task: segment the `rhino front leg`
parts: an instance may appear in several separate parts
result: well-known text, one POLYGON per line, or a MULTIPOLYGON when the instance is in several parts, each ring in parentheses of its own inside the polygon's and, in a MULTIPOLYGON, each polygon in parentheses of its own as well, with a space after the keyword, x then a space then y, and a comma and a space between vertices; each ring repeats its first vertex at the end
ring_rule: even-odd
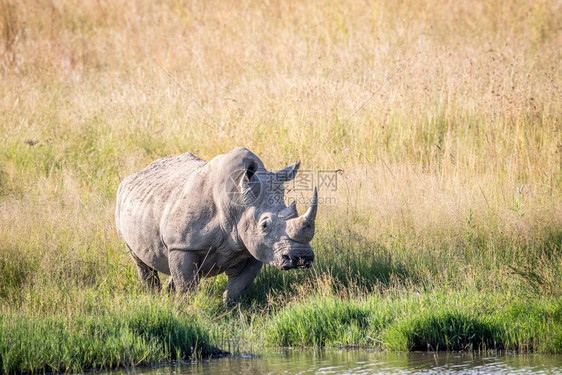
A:
POLYGON ((243 293, 255 278, 261 269, 263 263, 253 258, 249 258, 244 264, 239 267, 228 269, 226 271, 228 278, 226 289, 223 295, 223 301, 227 304, 232 304, 238 302, 243 293))
POLYGON ((191 289, 195 288, 197 285, 197 265, 199 257, 191 252, 178 250, 170 250, 168 257, 169 267, 171 276, 171 280, 167 290, 176 290, 177 292, 184 293, 191 289))

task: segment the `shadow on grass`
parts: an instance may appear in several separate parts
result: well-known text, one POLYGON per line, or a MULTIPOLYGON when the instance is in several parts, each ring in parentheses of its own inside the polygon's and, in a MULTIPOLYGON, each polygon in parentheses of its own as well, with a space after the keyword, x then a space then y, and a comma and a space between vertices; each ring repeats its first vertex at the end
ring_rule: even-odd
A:
POLYGON ((476 350, 499 349, 504 348, 500 338, 504 332, 500 326, 466 314, 449 312, 441 312, 437 313, 426 313, 421 316, 411 317, 390 326, 385 335, 386 346, 390 349, 406 351, 411 350, 415 351, 462 350, 476 350))
POLYGON ((315 253, 315 263, 311 269, 303 270, 297 269, 286 271, 277 270, 272 267, 265 265, 256 279, 248 289, 242 300, 243 304, 255 303, 262 304, 267 303, 267 295, 272 294, 278 294, 293 295, 299 292, 295 287, 301 285, 317 289, 319 280, 329 280, 329 285, 321 285, 330 288, 335 292, 345 290, 360 290, 364 292, 372 292, 376 289, 388 287, 394 282, 407 280, 411 278, 410 272, 407 265, 397 259, 392 249, 349 230, 341 230, 328 235, 318 236, 312 243, 315 253))

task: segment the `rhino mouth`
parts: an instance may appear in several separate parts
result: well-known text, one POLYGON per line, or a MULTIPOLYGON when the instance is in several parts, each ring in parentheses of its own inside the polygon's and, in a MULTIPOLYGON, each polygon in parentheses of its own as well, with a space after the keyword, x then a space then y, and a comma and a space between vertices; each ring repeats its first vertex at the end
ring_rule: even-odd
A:
POLYGON ((291 240, 287 241, 282 241, 275 244, 274 251, 276 254, 277 261, 274 261, 273 266, 281 270, 285 270, 297 268, 304 269, 312 267, 314 259, 314 254, 312 248, 309 244, 303 244, 291 240))
POLYGON ((307 258, 301 258, 303 257, 295 258, 287 255, 283 255, 283 262, 279 268, 282 270, 294 269, 295 268, 306 269, 312 267, 313 261, 313 259, 307 258))

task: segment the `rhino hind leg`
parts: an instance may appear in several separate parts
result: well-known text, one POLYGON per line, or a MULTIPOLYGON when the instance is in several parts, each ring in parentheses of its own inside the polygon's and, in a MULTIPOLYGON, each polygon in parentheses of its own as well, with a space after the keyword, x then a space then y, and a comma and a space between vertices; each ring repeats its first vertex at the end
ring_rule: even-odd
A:
POLYGON ((128 248, 131 255, 136 265, 139 276, 142 282, 148 289, 156 291, 160 291, 161 287, 161 283, 157 271, 153 268, 144 263, 140 258, 138 258, 130 248, 128 248))
POLYGON ((169 280, 167 287, 167 291, 168 293, 172 293, 176 291, 175 284, 174 286, 173 278, 170 277, 169 280))

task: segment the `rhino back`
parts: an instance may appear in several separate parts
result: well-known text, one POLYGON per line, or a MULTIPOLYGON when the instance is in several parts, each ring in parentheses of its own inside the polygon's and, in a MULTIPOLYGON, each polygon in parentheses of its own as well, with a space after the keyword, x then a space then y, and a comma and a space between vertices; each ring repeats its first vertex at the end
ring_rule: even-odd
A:
POLYGON ((162 272, 169 273, 167 258, 167 250, 161 240, 160 225, 163 215, 182 193, 183 185, 194 171, 205 165, 204 161, 189 153, 186 153, 178 156, 158 159, 145 168, 123 180, 118 188, 116 207, 116 223, 119 234, 124 240, 129 248, 144 262, 150 266, 162 272))

